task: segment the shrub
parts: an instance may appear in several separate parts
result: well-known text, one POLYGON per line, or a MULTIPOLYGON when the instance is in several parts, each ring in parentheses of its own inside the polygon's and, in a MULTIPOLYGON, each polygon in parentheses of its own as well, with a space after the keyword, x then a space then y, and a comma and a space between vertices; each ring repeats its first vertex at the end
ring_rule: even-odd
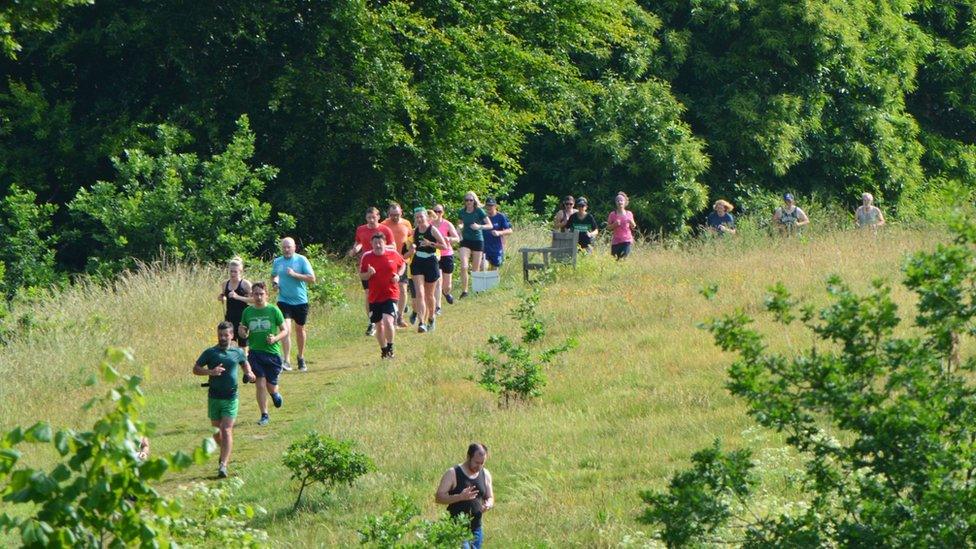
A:
MULTIPOLYGON (((167 545, 180 539, 183 513, 179 504, 160 495, 151 485, 169 471, 177 471, 205 460, 214 449, 215 443, 208 438, 190 455, 179 452, 140 461, 136 457, 142 438, 151 435, 151 426, 139 419, 139 411, 144 404, 140 377, 120 374, 118 367, 133 361, 126 351, 111 349, 100 369, 103 380, 116 385, 103 395, 92 399, 83 407, 87 410, 104 407, 104 412, 89 431, 53 430, 50 424, 40 422, 27 429, 17 427, 0 437, 0 496, 6 507, 0 515, 0 531, 17 535, 24 546, 88 546, 167 545), (47 470, 28 466, 21 461, 23 454, 16 446, 26 443, 50 444, 56 453, 55 463, 47 470)), ((88 384, 95 384, 93 375, 88 384)))
POLYGON ((265 531, 249 527, 246 522, 254 518, 256 513, 265 514, 265 510, 259 507, 255 508, 244 504, 233 504, 229 502, 245 482, 239 478, 231 478, 217 484, 197 483, 180 487, 177 498, 182 508, 182 516, 170 521, 169 528, 176 533, 179 541, 188 546, 263 547, 268 546, 268 536, 265 531))
POLYGON ((575 340, 568 339, 558 346, 535 352, 527 345, 538 344, 546 334, 546 325, 538 316, 536 311, 541 294, 539 289, 535 288, 530 292, 523 295, 518 305, 511 311, 510 316, 520 321, 520 326, 522 330, 521 343, 514 342, 506 335, 492 335, 487 339, 492 350, 479 350, 475 355, 476 362, 483 368, 478 383, 487 390, 499 395, 505 406, 516 400, 524 401, 541 395, 541 390, 547 381, 542 368, 551 362, 560 354, 576 346, 575 340))
POLYGON ((834 302, 818 311, 797 301, 781 284, 774 287, 766 301, 766 309, 782 326, 800 320, 820 341, 793 357, 771 352, 762 335, 750 327, 751 320, 741 310, 706 324, 721 349, 739 354, 729 370, 729 391, 744 400, 749 414, 761 425, 781 433, 803 463, 798 506, 758 514, 753 507, 752 463, 747 453, 723 453, 717 448, 696 455, 694 471, 676 474, 666 493, 645 493, 645 520, 663 526, 662 537, 669 546, 687 546, 710 542, 738 542, 747 546, 964 547, 976 543, 976 460, 973 450, 973 425, 976 418, 976 357, 960 358, 960 347, 976 333, 976 224, 969 220, 953 222, 954 242, 914 255, 905 267, 905 286, 917 294, 914 328, 904 329, 889 287, 879 279, 861 296, 835 277, 828 279, 827 289, 834 302), (751 513, 732 513, 732 497, 751 513), (725 531, 716 541, 710 536, 725 531))
POLYGON ((445 512, 435 522, 426 519, 415 521, 420 512, 418 506, 403 496, 395 495, 393 499, 393 509, 379 516, 370 516, 365 519, 364 524, 358 531, 362 545, 385 549, 397 547, 406 548, 416 548, 455 549, 471 537, 468 521, 464 516, 452 517, 445 512), (414 533, 415 541, 405 541, 404 536, 414 533))
POLYGON ((348 273, 338 262, 331 260, 320 244, 313 244, 305 247, 304 254, 309 260, 316 275, 316 283, 308 286, 309 299, 310 303, 338 306, 344 305, 347 301, 344 287, 342 281, 347 279, 348 273))
POLYGON ((0 262, 6 269, 0 269, 0 290, 9 302, 19 290, 34 287, 46 287, 53 283, 56 279, 54 246, 57 240, 50 232, 56 206, 49 204, 36 204, 36 193, 14 185, 0 203, 0 249, 0 262))
POLYGON ((270 206, 258 199, 277 171, 267 165, 252 168, 250 164, 254 151, 254 138, 245 115, 237 121, 237 129, 226 149, 209 160, 202 161, 194 154, 176 152, 176 148, 188 140, 183 132, 170 126, 157 125, 155 139, 144 149, 128 149, 124 157, 112 159, 119 176, 116 182, 98 182, 89 189, 81 189, 68 206, 78 226, 75 238, 90 241, 89 271, 110 274, 135 265, 137 261, 149 261, 160 257, 175 260, 222 261, 237 254, 254 255, 261 246, 272 241, 276 235, 293 226, 294 222, 289 216, 280 216, 277 222, 271 222, 270 206))
POLYGON ((351 485, 353 481, 375 469, 368 455, 353 451, 353 442, 347 440, 341 441, 325 435, 320 435, 313 431, 302 439, 291 444, 284 455, 284 464, 292 473, 292 478, 300 482, 300 487, 293 510, 297 510, 304 490, 309 484, 322 483, 328 488, 341 484, 351 485))

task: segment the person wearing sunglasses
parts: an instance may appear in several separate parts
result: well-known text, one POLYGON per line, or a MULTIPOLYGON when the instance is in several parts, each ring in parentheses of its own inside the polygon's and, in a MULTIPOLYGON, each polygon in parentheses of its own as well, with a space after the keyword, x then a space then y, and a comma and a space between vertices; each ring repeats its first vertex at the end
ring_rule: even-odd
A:
POLYGON ((461 298, 466 297, 469 283, 469 268, 477 272, 482 270, 482 259, 484 247, 484 241, 483 230, 492 230, 493 227, 487 213, 481 206, 479 199, 473 191, 465 193, 464 206, 458 213, 459 221, 458 226, 461 230, 461 238, 459 253, 461 264, 461 298))
POLYGON ((575 230, 578 234, 578 247, 585 253, 589 253, 592 249, 592 245, 593 239, 599 234, 598 225, 593 215, 588 212, 588 202, 586 198, 580 197, 576 204, 578 210, 568 218, 567 225, 567 230, 575 230))
POLYGON ((569 230, 569 220, 572 215, 576 214, 575 201, 572 195, 567 195, 562 200, 562 208, 555 214, 554 224, 555 230, 562 232, 569 230))

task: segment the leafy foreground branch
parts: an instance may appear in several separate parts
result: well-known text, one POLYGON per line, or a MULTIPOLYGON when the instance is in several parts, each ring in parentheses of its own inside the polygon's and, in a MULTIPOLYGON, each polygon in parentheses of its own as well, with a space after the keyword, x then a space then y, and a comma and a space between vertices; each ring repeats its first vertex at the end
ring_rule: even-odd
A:
POLYGON ((976 224, 968 220, 953 223, 954 241, 931 252, 916 253, 905 266, 905 285, 918 296, 914 329, 904 330, 888 285, 876 280, 869 291, 860 296, 834 276, 826 284, 833 303, 819 311, 799 303, 781 284, 774 287, 766 301, 766 310, 784 327, 798 320, 820 340, 793 358, 769 351, 764 337, 751 327, 752 320, 740 311, 705 324, 720 348, 740 355, 729 369, 728 390, 745 401, 750 415, 761 425, 781 433, 804 462, 799 506, 757 513, 756 468, 749 451, 723 452, 718 445, 693 455, 694 469, 674 475, 666 491, 641 494, 648 506, 642 520, 661 526, 660 537, 670 548, 718 542, 739 543, 746 547, 886 547, 963 547, 976 545, 976 390, 972 382, 976 358, 960 359, 960 347, 976 333, 976 224))
POLYGON ((351 485, 356 479, 374 470, 373 462, 365 454, 354 451, 352 441, 335 439, 331 437, 319 434, 313 431, 303 438, 290 445, 283 458, 284 464, 292 473, 292 478, 299 481, 300 485, 293 511, 298 509, 305 488, 314 483, 321 483, 331 488, 341 484, 351 485))
MULTIPOLYGON (((0 532, 18 535, 24 547, 84 546, 88 547, 157 546, 175 547, 182 543, 219 543, 237 546, 256 546, 267 540, 265 532, 244 527, 256 510, 246 506, 229 506, 224 488, 212 488, 205 499, 198 498, 199 488, 190 489, 187 504, 160 495, 153 486, 166 472, 183 470, 193 464, 205 462, 216 446, 209 437, 191 454, 180 452, 142 460, 138 456, 141 440, 151 435, 152 427, 138 418, 144 403, 140 377, 120 374, 119 367, 134 360, 126 350, 110 349, 100 368, 101 379, 115 386, 84 405, 84 410, 105 410, 89 431, 53 430, 50 424, 40 422, 27 429, 17 427, 0 437, 0 496, 6 507, 0 515, 0 532), (50 469, 35 468, 24 463, 18 446, 26 443, 51 445, 59 457, 50 469)), ((98 378, 93 375, 87 383, 94 386, 98 378)))
POLYGON ((536 288, 523 296, 519 304, 510 312, 510 316, 519 321, 522 332, 521 342, 516 342, 504 335, 492 335, 487 339, 492 350, 479 350, 474 357, 483 370, 477 383, 487 390, 499 395, 504 405, 508 405, 513 401, 523 401, 540 396, 542 387, 547 382, 542 368, 549 364, 559 355, 575 347, 578 343, 573 339, 568 339, 559 345, 538 351, 532 349, 532 344, 538 344, 545 336, 547 331, 545 323, 538 317, 537 308, 542 293, 536 288))

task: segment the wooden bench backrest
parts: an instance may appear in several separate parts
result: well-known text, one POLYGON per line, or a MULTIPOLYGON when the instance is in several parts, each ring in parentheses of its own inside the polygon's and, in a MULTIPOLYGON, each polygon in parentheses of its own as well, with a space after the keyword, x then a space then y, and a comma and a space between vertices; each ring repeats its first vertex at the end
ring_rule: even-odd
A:
POLYGON ((578 236, 576 231, 562 232, 558 232, 554 231, 552 234, 552 242, 551 247, 557 249, 571 249, 577 247, 578 236))

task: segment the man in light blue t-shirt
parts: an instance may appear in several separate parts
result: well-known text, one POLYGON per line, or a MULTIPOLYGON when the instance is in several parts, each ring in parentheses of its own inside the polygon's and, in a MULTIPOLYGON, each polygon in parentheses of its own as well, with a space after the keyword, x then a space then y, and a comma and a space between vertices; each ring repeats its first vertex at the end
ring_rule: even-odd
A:
MULTIPOLYGON (((297 346, 297 362, 300 371, 307 371, 304 355, 306 340, 305 326, 309 309, 307 285, 317 280, 311 265, 307 258, 295 252, 296 248, 295 241, 289 237, 281 239, 282 255, 272 261, 272 281, 279 292, 277 306, 282 311, 289 334, 291 333, 293 323, 297 346)), ((290 370, 290 335, 282 341, 283 369, 290 370)))

